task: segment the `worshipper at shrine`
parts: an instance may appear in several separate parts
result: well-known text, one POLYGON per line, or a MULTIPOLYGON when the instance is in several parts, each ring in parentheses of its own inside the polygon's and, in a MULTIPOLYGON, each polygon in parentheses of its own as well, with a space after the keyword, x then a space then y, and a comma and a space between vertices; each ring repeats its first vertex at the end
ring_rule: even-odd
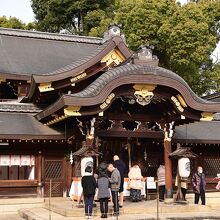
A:
POLYGON ((122 208, 123 206, 124 197, 123 193, 124 189, 124 176, 126 172, 126 166, 124 162, 120 159, 118 155, 114 155, 113 159, 114 163, 113 161, 114 168, 115 166, 119 171, 121 178, 121 180, 119 192, 119 207, 122 208))
POLYGON ((165 191, 165 167, 164 163, 160 163, 160 165, 157 170, 158 185, 159 189, 159 200, 160 202, 164 201, 165 191))
POLYGON ((87 166, 85 169, 85 173, 81 180, 81 184, 83 189, 84 200, 85 206, 85 211, 86 219, 92 219, 93 204, 95 193, 97 183, 96 182, 95 178, 92 174, 93 169, 92 168, 91 166, 87 166))
POLYGON ((143 181, 142 183, 143 176, 142 176, 140 167, 137 165, 133 165, 135 166, 132 166, 128 174, 129 179, 128 186, 130 190, 130 195, 131 201, 136 202, 141 201, 141 190, 143 187, 143 181))
POLYGON ((99 167, 99 173, 97 182, 98 190, 98 198, 100 202, 101 219, 102 218, 107 218, 108 216, 108 201, 110 197, 110 186, 108 177, 107 172, 107 165, 105 163, 101 163, 99 167))
POLYGON ((192 183, 193 189, 195 196, 195 204, 198 204, 199 202, 199 198, 201 197, 202 206, 203 205, 205 205, 205 189, 206 185, 205 174, 203 172, 203 168, 202 166, 198 166, 197 168, 197 172, 193 174, 192 179, 192 183))
POLYGON ((118 216, 119 214, 119 210, 118 197, 118 193, 120 188, 121 180, 120 174, 117 168, 114 167, 112 163, 108 164, 107 170, 111 173, 111 177, 109 178, 111 191, 113 204, 114 210, 113 216, 114 214, 114 216, 118 216))

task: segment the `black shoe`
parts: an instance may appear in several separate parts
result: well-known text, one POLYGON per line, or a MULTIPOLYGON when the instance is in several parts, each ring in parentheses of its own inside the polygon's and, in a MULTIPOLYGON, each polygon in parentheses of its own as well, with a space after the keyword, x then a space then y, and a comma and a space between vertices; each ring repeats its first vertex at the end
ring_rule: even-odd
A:
POLYGON ((105 214, 103 214, 102 213, 101 218, 105 218, 105 214))
POLYGON ((104 218, 108 218, 107 214, 104 214, 104 218))

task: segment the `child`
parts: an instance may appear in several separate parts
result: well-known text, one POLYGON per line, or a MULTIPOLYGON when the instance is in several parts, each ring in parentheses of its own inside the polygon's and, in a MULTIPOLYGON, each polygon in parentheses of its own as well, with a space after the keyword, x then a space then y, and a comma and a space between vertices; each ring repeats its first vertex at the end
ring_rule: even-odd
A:
POLYGON ((98 196, 100 203, 100 209, 102 216, 101 214, 101 218, 107 218, 108 208, 108 199, 110 198, 109 183, 108 177, 106 173, 106 170, 100 170, 99 173, 98 182, 97 180, 98 188, 98 196))
POLYGON ((82 178, 81 183, 83 190, 85 206, 85 211, 86 219, 92 219, 92 215, 93 205, 94 198, 96 186, 96 181, 93 175, 92 174, 92 168, 91 166, 87 166, 85 170, 85 174, 82 178))

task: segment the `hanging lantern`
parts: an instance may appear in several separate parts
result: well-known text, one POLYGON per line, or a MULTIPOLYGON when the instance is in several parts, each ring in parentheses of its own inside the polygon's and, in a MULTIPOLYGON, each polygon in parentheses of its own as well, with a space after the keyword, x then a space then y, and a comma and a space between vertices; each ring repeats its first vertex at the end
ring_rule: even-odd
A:
MULTIPOLYGON (((85 171, 86 167, 90 166, 91 167, 93 168, 93 158, 91 157, 85 157, 81 159, 81 176, 83 177, 85 175, 85 171)), ((92 176, 92 173, 91 174, 92 176)))
POLYGON ((178 161, 178 165, 179 173, 180 177, 186 178, 189 177, 190 173, 190 162, 189 158, 180 158, 178 161))

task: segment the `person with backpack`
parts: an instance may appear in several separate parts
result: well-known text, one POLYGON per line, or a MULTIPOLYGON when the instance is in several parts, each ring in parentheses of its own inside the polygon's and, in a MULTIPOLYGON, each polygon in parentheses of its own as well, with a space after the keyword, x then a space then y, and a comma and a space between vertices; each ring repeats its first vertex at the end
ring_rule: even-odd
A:
POLYGON ((85 169, 85 174, 82 178, 81 180, 81 184, 83 189, 84 200, 85 206, 85 211, 86 219, 92 219, 93 204, 95 193, 97 183, 96 182, 95 178, 92 174, 92 173, 93 170, 91 166, 87 166, 85 169))

